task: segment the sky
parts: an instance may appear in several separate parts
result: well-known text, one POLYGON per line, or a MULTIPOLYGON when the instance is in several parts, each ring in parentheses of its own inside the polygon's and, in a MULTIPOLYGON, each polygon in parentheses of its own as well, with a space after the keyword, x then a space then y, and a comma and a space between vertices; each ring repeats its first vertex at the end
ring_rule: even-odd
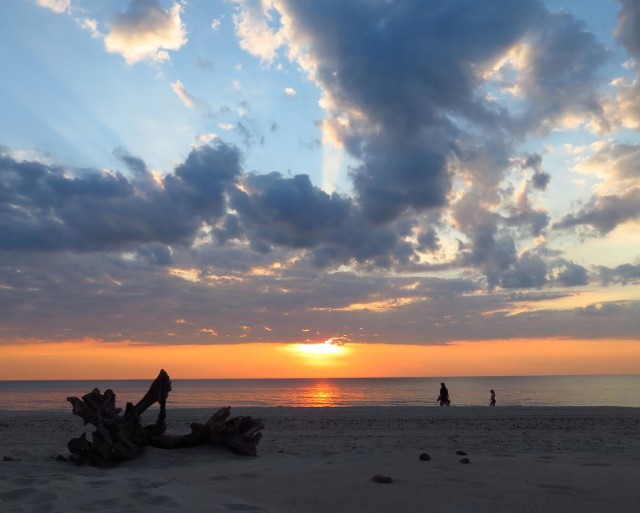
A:
POLYGON ((0 6, 0 379, 153 378, 162 366, 175 378, 429 376, 638 373, 640 358, 640 0, 223 0, 4 0, 0 6))

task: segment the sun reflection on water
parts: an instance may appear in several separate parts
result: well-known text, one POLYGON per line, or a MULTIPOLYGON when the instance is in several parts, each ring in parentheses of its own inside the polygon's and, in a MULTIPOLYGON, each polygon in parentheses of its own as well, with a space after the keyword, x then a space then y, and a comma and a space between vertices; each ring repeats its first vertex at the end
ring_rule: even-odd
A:
POLYGON ((316 382, 318 383, 313 383, 299 391, 299 406, 306 407, 333 407, 338 405, 340 391, 338 387, 326 382, 316 382))

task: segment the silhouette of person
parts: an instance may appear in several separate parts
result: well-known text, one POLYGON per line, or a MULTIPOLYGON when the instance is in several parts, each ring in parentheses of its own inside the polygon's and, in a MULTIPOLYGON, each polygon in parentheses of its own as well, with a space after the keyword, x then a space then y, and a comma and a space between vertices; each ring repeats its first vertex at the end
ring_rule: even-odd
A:
POLYGON ((490 391, 491 396, 490 397, 490 405, 491 407, 495 407, 496 403, 496 399, 495 392, 492 388, 490 391))
POLYGON ((441 386, 439 394, 437 401, 439 401, 441 407, 444 406, 449 406, 450 404, 449 393, 447 388, 445 385, 445 383, 441 383, 441 386))

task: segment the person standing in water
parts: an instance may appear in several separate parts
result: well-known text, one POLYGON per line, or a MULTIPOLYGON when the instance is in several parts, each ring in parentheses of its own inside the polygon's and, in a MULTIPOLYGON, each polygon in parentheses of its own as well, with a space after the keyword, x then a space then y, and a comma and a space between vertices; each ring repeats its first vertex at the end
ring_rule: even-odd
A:
POLYGON ((490 391, 490 407, 495 407, 496 403, 496 397, 495 392, 492 388, 490 391))
POLYGON ((445 385, 445 383, 441 383, 441 386, 439 395, 437 400, 439 401, 441 407, 442 406, 449 406, 450 404, 449 393, 447 388, 445 385))

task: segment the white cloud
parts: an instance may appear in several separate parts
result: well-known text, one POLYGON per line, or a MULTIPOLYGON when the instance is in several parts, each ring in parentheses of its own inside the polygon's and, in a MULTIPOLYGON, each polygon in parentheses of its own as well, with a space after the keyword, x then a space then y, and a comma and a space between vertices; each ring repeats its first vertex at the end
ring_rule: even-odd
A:
POLYGON ((274 21, 271 15, 273 11, 269 2, 244 0, 234 0, 238 6, 238 11, 233 17, 236 35, 242 48, 256 57, 260 58, 262 62, 270 64, 275 59, 278 49, 284 44, 284 36, 281 28, 277 28, 270 25, 274 21))
POLYGON ((208 133, 206 134, 202 134, 197 137, 198 142, 202 144, 207 144, 219 138, 219 136, 215 133, 208 133))
POLYGON ((71 0, 37 0, 37 4, 42 7, 49 9, 57 13, 62 13, 69 10, 71 5, 71 0))
POLYGON ((98 38, 102 37, 98 29, 98 24, 96 19, 90 18, 85 18, 80 21, 81 27, 85 29, 90 31, 92 38, 98 38))
POLYGON ((600 132, 606 132, 620 127, 629 128, 635 130, 640 130, 640 107, 637 100, 640 94, 640 79, 636 78, 632 82, 623 78, 619 78, 613 81, 611 85, 615 88, 615 96, 604 101, 604 107, 606 118, 610 125, 602 127, 600 132))
POLYGON ((285 96, 286 95, 290 97, 294 97, 297 95, 297 91, 294 88, 288 87, 284 89, 285 96))
POLYGON ((229 131, 234 129, 234 125, 229 123, 219 123, 219 125, 218 125, 222 130, 229 131))
POLYGON ((218 19, 213 19, 211 24, 211 28, 214 30, 216 30, 220 27, 221 23, 222 22, 218 19))
POLYGON ((167 50, 179 50, 186 42, 186 31, 180 17, 182 6, 176 2, 169 10, 165 10, 157 0, 131 0, 127 10, 118 14, 110 25, 111 31, 105 38, 105 47, 108 52, 121 54, 129 65, 145 59, 157 61, 167 60, 169 56, 167 50))
POLYGON ((195 99, 184 87, 180 80, 170 84, 172 89, 187 108, 193 108, 195 104, 195 99))

